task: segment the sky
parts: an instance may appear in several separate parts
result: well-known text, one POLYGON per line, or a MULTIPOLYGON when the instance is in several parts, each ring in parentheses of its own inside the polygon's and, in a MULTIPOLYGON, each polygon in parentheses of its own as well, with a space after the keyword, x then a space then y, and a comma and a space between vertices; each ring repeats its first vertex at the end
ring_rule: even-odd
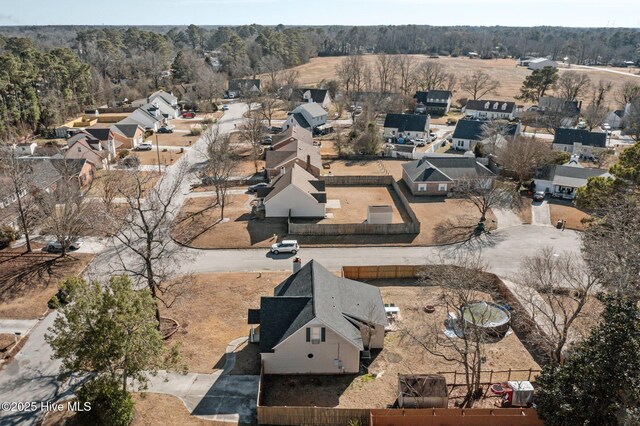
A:
POLYGON ((0 25, 189 25, 238 25, 255 23, 265 25, 380 25, 424 24, 431 25, 534 26, 538 25, 584 27, 623 27, 640 28, 640 0, 110 0, 106 1, 88 0, 0 0, 0 25))

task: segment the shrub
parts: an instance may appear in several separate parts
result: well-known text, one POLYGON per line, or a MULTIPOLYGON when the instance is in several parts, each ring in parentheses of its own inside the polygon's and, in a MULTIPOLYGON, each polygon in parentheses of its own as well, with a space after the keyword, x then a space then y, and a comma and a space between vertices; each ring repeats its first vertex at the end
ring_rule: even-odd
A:
POLYGON ((202 133, 202 129, 200 128, 194 127, 193 129, 192 127, 189 133, 190 136, 200 136, 202 133))
POLYGON ((211 118, 205 118, 200 122, 204 125, 208 125, 207 126, 214 123, 215 121, 211 118))
POLYGON ((128 392, 122 390, 121 383, 113 378, 105 376, 102 376, 85 383, 77 393, 80 406, 84 408, 84 404, 90 404, 90 410, 78 412, 78 417, 82 424, 86 424, 112 426, 128 426, 133 421, 134 415, 134 402, 128 392))
POLYGON ((126 168, 135 168, 139 166, 140 164, 140 158, 135 155, 130 155, 120 161, 120 165, 126 168))
POLYGON ((0 250, 8 246, 15 241, 21 236, 20 232, 9 226, 4 226, 0 228, 0 250))
POLYGON ((124 150, 119 151, 118 156, 119 159, 123 159, 127 157, 130 153, 130 151, 126 149, 122 149, 124 150))
POLYGON ((144 137, 145 139, 153 135, 155 133, 151 130, 145 130, 144 137))

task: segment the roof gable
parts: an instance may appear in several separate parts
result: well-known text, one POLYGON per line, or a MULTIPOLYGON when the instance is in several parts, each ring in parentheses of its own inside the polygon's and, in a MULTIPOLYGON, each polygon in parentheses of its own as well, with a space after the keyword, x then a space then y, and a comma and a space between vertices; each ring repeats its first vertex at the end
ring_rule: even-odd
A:
POLYGON ((384 125, 385 128, 393 128, 398 129, 398 132, 412 131, 417 132, 422 132, 426 131, 428 120, 428 116, 424 115, 408 114, 394 114, 390 113, 386 115, 384 125))
POLYGON ((471 179, 485 177, 490 178, 496 176, 490 170, 476 161, 475 157, 456 155, 445 155, 428 155, 419 160, 403 164, 403 169, 413 182, 444 182, 465 179, 471 179))
POLYGON ((585 129, 579 129, 557 128, 555 131, 553 144, 572 145, 575 143, 580 143, 583 145, 604 148, 606 147, 606 134, 598 132, 590 132, 585 129))
POLYGON ((507 113, 509 114, 514 112, 515 108, 515 102, 500 101, 494 100, 469 100, 465 107, 465 111, 473 110, 474 111, 492 112, 507 113))

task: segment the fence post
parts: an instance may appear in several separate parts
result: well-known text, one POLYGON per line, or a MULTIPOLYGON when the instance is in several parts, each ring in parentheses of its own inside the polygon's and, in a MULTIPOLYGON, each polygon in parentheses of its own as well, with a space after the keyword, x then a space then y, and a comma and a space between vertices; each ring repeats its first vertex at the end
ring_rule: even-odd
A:
POLYGON ((454 381, 453 386, 457 385, 456 384, 457 376, 457 371, 454 371, 454 381))
POLYGON ((532 372, 532 370, 530 367, 528 377, 528 381, 530 381, 532 372))
POLYGON ((508 373, 508 380, 506 381, 510 381, 511 375, 511 368, 509 368, 508 373))

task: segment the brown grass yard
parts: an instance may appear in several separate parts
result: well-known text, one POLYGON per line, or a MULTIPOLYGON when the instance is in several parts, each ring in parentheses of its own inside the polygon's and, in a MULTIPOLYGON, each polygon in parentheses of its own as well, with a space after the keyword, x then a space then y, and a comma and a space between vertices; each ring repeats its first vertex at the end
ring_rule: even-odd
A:
MULTIPOLYGON (((140 158, 140 164, 145 165, 158 165, 158 154, 156 149, 155 141, 152 151, 135 151, 135 155, 140 158)), ((162 151, 162 148, 159 153, 160 159, 160 165, 169 165, 175 163, 179 158, 182 154, 177 151, 172 150, 170 151, 162 151)))
POLYGON ((552 200, 549 204, 551 219, 551 224, 555 225, 559 219, 566 220, 566 228, 581 231, 585 230, 587 225, 581 221, 592 218, 589 214, 582 211, 572 205, 558 201, 552 200))
MULTIPOLYGON (((228 273, 206 274, 196 276, 194 282, 190 282, 183 287, 184 293, 169 309, 161 308, 163 316, 168 316, 180 322, 180 329, 166 343, 170 345, 178 343, 182 359, 190 372, 211 373, 224 365, 224 355, 227 344, 237 338, 247 336, 250 328, 247 323, 247 309, 259 307, 261 296, 273 294, 273 288, 288 276, 288 271, 287 272, 228 273)), ((254 345, 245 345, 237 349, 236 369, 231 374, 259 374, 258 353, 254 345)))
MULTIPOLYGON (((424 351, 413 342, 402 336, 402 332, 388 332, 385 338, 385 348, 376 356, 369 368, 369 375, 299 377, 293 376, 267 376, 263 386, 264 405, 285 405, 294 406, 305 405, 350 408, 384 408, 395 401, 397 397, 397 374, 433 374, 439 372, 462 371, 462 366, 447 362, 424 351)), ((447 314, 445 306, 437 306, 435 313, 427 314, 421 309, 427 304, 438 305, 440 289, 436 287, 415 287, 415 282, 391 280, 374 283, 381 287, 384 303, 393 303, 400 308, 402 319, 399 326, 416 333, 426 324, 433 324, 440 329, 447 314)), ((484 370, 539 369, 538 365, 527 351, 515 334, 512 333, 496 343, 487 343, 485 347, 487 362, 482 366, 484 370)), ((492 407, 498 399, 490 398, 477 402, 476 407, 492 407)), ((527 372, 523 377, 512 375, 517 379, 527 378, 527 372)), ((480 299, 490 300, 489 296, 485 294, 480 299)), ((452 383, 452 377, 447 377, 448 383, 452 383)), ((450 407, 455 402, 450 399, 450 407)))
MULTIPOLYGON (((104 191, 103 182, 107 174, 111 173, 117 176, 118 190, 125 191, 134 184, 135 180, 131 172, 124 170, 114 170, 108 171, 103 169, 96 172, 89 191, 87 194, 92 197, 104 197, 104 191)), ((140 179, 144 182, 143 189, 145 192, 153 187, 161 177, 158 171, 139 171, 140 179)))
MULTIPOLYGON (((450 72, 454 72, 458 77, 458 82, 465 75, 477 70, 482 70, 486 72, 493 78, 501 82, 501 86, 496 93, 485 97, 498 99, 516 101, 519 105, 523 103, 514 98, 518 93, 524 79, 532 72, 524 67, 516 67, 516 61, 512 59, 482 60, 478 59, 442 57, 435 59, 428 59, 426 55, 409 55, 416 58, 416 60, 422 62, 430 60, 440 63, 450 72)), ((317 86, 321 81, 337 79, 335 68, 345 57, 318 57, 312 59, 307 63, 294 68, 299 71, 298 83, 303 86, 317 86)), ((588 74, 592 81, 596 82, 601 80, 613 82, 612 94, 616 92, 626 81, 638 82, 638 78, 631 75, 614 74, 603 70, 595 70, 573 67, 572 71, 588 74)), ((376 55, 364 55, 365 62, 374 68, 376 61, 376 55)), ((454 94, 454 104, 459 98, 468 97, 465 93, 458 89, 454 94)), ((560 68, 560 73, 566 72, 567 68, 560 68)), ((614 98, 610 97, 611 106, 613 106, 614 98)))
POLYGON ((182 147, 188 147, 196 143, 200 136, 193 136, 188 133, 176 131, 172 133, 166 133, 168 134, 161 133, 153 135, 146 139, 146 142, 151 143, 155 146, 156 142, 161 146, 170 146, 179 148, 182 147))
POLYGON ((50 298, 57 293, 59 282, 68 276, 78 276, 93 259, 94 255, 73 253, 64 260, 57 254, 51 254, 38 251, 42 247, 34 244, 34 253, 24 253, 24 247, 16 249, 7 249, 0 251, 0 318, 13 319, 38 319, 47 309, 47 304, 50 298))

